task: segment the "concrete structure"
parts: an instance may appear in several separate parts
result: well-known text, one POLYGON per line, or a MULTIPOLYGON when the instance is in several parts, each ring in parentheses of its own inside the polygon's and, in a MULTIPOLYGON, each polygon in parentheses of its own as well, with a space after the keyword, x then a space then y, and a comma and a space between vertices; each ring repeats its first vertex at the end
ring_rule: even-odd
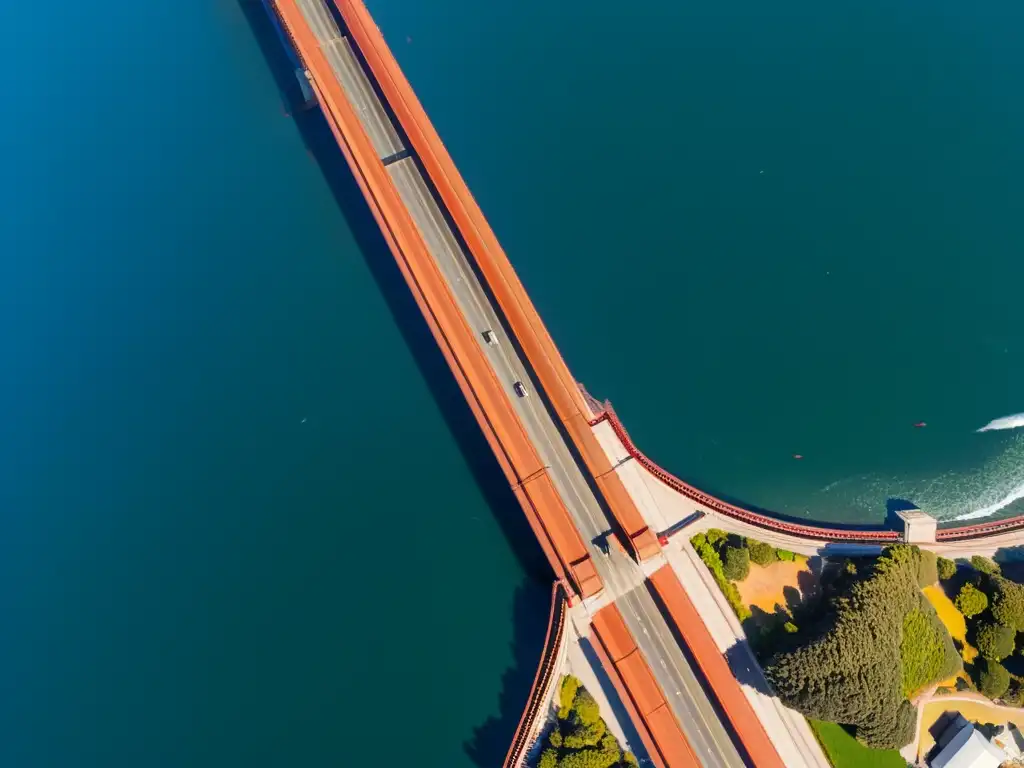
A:
POLYGON ((998 768, 1005 758, 1003 751, 991 743, 969 722, 959 716, 944 731, 937 744, 939 751, 929 764, 930 768, 998 768))
POLYGON ((895 513, 903 521, 903 541, 910 544, 915 544, 928 546, 936 543, 937 522, 934 518, 918 509, 912 509, 900 510, 895 513))

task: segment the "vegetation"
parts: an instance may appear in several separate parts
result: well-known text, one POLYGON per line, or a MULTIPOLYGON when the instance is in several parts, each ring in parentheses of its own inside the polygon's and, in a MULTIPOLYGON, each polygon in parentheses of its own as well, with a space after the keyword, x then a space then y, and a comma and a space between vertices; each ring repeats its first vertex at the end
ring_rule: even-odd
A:
POLYGON ((750 565, 750 553, 748 549, 734 546, 726 546, 725 549, 723 572, 727 579, 734 581, 742 581, 749 575, 750 565))
POLYGON ((1016 633, 1014 629, 995 623, 984 623, 979 626, 976 637, 976 646, 983 657, 990 661, 1000 661, 1013 653, 1015 645, 1016 633))
POLYGON ((922 588, 935 584, 939 579, 937 567, 937 557, 934 552, 926 550, 920 550, 918 568, 918 585, 922 588))
POLYGON ((845 588, 831 598, 829 616, 814 638, 802 646, 777 652, 766 665, 766 673, 784 703, 812 718, 853 726, 859 741, 872 748, 898 748, 912 740, 914 723, 913 710, 906 697, 920 687, 947 679, 959 669, 960 661, 950 636, 917 586, 931 569, 917 547, 898 545, 887 548, 870 567, 858 569, 861 573, 843 575, 845 588))
POLYGON ((1006 693, 1010 685, 1010 675, 1004 666, 997 661, 986 661, 980 674, 980 689, 983 694, 993 699, 998 699, 1006 693))
POLYGON ((725 575, 723 562, 717 547, 724 547, 729 536, 719 529, 711 529, 705 533, 699 533, 690 540, 701 559, 711 572, 717 584, 741 622, 751 617, 751 612, 741 599, 736 585, 725 575))
POLYGON ((988 599, 985 593, 980 590, 973 584, 969 582, 964 584, 957 596, 955 603, 956 607, 965 617, 969 618, 983 613, 988 607, 988 599))
POLYGON ((938 557, 937 562, 937 566, 938 576, 940 581, 946 581, 954 577, 957 571, 957 567, 955 561, 942 557, 938 557))
POLYGON ((766 566, 778 561, 779 559, 776 548, 767 543, 754 540, 748 540, 747 549, 749 553, 749 560, 754 563, 761 566, 766 566))
POLYGON ((906 768, 906 763, 896 750, 876 750, 865 747, 841 726, 833 723, 811 720, 810 723, 830 762, 836 768, 906 768))
POLYGON ((991 576, 987 579, 991 589, 990 598, 992 616, 999 623, 1016 631, 1024 631, 1024 585, 1018 584, 1000 576, 991 576))
POLYGON ((538 768, 631 768, 637 765, 635 757, 629 752, 623 752, 614 735, 608 731, 605 721, 601 718, 597 702, 575 676, 567 675, 561 680, 557 721, 548 736, 548 745, 539 757, 538 768))
POLYGON ((991 559, 980 555, 971 556, 970 562, 971 566, 976 570, 981 573, 992 575, 999 575, 1001 572, 1000 566, 991 559))

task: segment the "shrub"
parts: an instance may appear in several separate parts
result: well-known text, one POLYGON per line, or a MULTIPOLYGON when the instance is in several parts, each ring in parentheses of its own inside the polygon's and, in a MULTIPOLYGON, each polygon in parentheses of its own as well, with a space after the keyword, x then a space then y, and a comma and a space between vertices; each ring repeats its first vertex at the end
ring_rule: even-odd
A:
POLYGON ((950 677, 960 668, 961 663, 948 632, 927 600, 921 594, 918 607, 912 610, 904 616, 900 646, 902 692, 908 697, 930 683, 950 677))
POLYGON ((1001 572, 1000 566, 990 558, 979 555, 971 556, 970 562, 971 566, 979 572, 991 575, 999 575, 1001 572))
POLYGON ((559 701, 558 718, 565 721, 569 716, 571 710, 578 690, 581 684, 578 678, 572 675, 565 675, 562 680, 559 695, 559 701))
POLYGON ((691 537, 690 541, 695 550, 699 550, 703 545, 707 543, 707 537, 705 533, 701 532, 696 534, 692 537, 691 537))
POLYGON ((749 573, 750 565, 750 554, 748 549, 739 547, 727 546, 725 549, 723 572, 727 579, 734 581, 741 581, 745 579, 749 573))
POLYGON ((780 549, 776 549, 776 555, 779 560, 785 562, 791 562, 795 560, 795 556, 793 552, 786 550, 780 549))
POLYGON ((999 623, 1018 631, 1024 631, 1024 586, 1008 580, 999 576, 992 576, 991 580, 993 591, 991 605, 992 615, 999 623))
POLYGON ((706 533, 706 541, 712 545, 716 545, 727 540, 728 536, 726 532, 719 529, 711 528, 706 533))
POLYGON ((1003 665, 996 661, 986 661, 980 677, 980 689, 983 694, 992 699, 997 699, 1007 692, 1010 682, 1010 677, 1008 672, 1003 665))
POLYGON ((798 632, 798 628, 792 621, 788 621, 783 624, 783 628, 785 632, 790 634, 794 634, 798 632))
POLYGON ((596 721, 591 723, 577 723, 570 732, 565 735, 563 741, 564 747, 570 749, 579 749, 584 747, 597 745, 606 734, 606 724, 599 716, 596 721))
POLYGON ((935 583, 939 580, 937 565, 937 557, 934 552, 926 550, 920 550, 919 554, 918 571, 918 583, 921 588, 926 587, 935 583))
POLYGON ((552 731, 549 737, 549 742, 552 747, 558 748, 563 745, 563 739, 561 731, 558 727, 552 730, 552 731))
POLYGON ((623 754, 622 761, 624 765, 630 768, 639 768, 639 764, 637 759, 633 753, 627 751, 623 754))
POLYGON ((937 558, 937 570, 940 581, 947 581, 955 576, 957 569, 956 563, 953 560, 942 557, 937 558))
POLYGON ((558 752, 552 748, 546 748, 541 755, 538 764, 538 768, 557 768, 558 760, 558 752))
POLYGON ((964 616, 969 618, 983 613, 988 608, 988 598, 985 593, 979 590, 971 583, 964 584, 956 598, 955 603, 956 607, 964 616))
POLYGON ((585 688, 579 690, 576 695, 573 707, 574 713, 579 722, 585 725, 590 725, 600 721, 600 713, 598 704, 591 694, 585 688))
POLYGON ((980 653, 986 660, 999 661, 1012 654, 1014 649, 1016 634, 1015 630, 999 624, 991 623, 984 623, 977 629, 976 645, 980 653))
POLYGON ((775 548, 767 543, 750 539, 747 546, 750 561, 762 566, 766 566, 778 560, 775 548))
POLYGON ((565 756, 558 764, 558 768, 610 768, 618 761, 618 757, 599 750, 591 749, 587 749, 565 756))

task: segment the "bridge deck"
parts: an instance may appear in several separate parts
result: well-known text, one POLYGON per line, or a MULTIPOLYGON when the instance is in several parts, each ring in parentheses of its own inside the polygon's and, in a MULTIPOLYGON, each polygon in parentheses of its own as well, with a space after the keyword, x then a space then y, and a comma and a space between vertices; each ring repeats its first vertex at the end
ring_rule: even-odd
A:
MULTIPOLYGON (((597 444, 580 410, 566 411, 581 395, 570 396, 559 383, 553 396, 549 390, 551 375, 544 374, 529 348, 538 346, 535 335, 521 339, 491 277, 483 277, 487 253, 473 250, 468 241, 478 236, 471 221, 459 220, 466 212, 452 211, 448 176, 439 176, 426 165, 417 145, 403 140, 413 132, 424 134, 425 126, 402 119, 388 130, 389 112, 402 115, 378 76, 372 80, 363 69, 354 72, 344 56, 352 52, 321 0, 276 0, 276 6, 308 69, 326 114, 418 301, 472 407, 518 493, 528 497, 527 514, 534 509, 576 583, 601 582, 621 609, 622 620, 661 693, 659 721, 683 729, 674 738, 690 744, 708 768, 738 768, 744 764, 648 590, 638 567, 616 551, 603 556, 594 541, 613 527, 588 475, 603 489, 616 476, 592 467, 601 450, 591 451, 581 435, 597 444), (567 550, 581 543, 577 529, 587 541, 578 560, 567 550), (571 449, 569 440, 581 446, 582 467, 571 449), (524 383, 529 396, 516 396, 513 384, 524 383), (332 64, 324 48, 342 60, 332 64), (387 108, 377 96, 378 89, 384 91, 387 108), (484 332, 492 334, 495 344, 485 341, 484 332)), ((341 16, 352 32, 349 18, 360 3, 340 0, 341 16)), ((352 35, 358 56, 370 60, 381 52, 368 49, 352 35)), ((615 494, 603 494, 610 504, 615 494)))

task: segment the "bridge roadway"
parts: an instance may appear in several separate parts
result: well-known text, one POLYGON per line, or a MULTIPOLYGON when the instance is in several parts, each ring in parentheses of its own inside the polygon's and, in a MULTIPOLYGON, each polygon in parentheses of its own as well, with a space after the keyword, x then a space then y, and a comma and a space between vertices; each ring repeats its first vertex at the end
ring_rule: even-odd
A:
POLYGON ((606 556, 597 543, 610 533, 612 525, 568 445, 520 354, 430 185, 377 94, 350 40, 342 33, 330 8, 321 0, 275 0, 278 11, 291 31, 315 85, 324 90, 338 84, 370 141, 464 319, 476 336, 476 341, 504 388, 506 405, 516 414, 550 475, 557 492, 583 537, 608 597, 614 600, 693 750, 707 768, 728 768, 745 765, 645 584, 645 576, 640 567, 613 546, 606 556), (330 75, 320 70, 304 46, 291 8, 297 9, 330 68, 330 75), (513 387, 517 381, 526 386, 527 396, 517 396, 513 387))

